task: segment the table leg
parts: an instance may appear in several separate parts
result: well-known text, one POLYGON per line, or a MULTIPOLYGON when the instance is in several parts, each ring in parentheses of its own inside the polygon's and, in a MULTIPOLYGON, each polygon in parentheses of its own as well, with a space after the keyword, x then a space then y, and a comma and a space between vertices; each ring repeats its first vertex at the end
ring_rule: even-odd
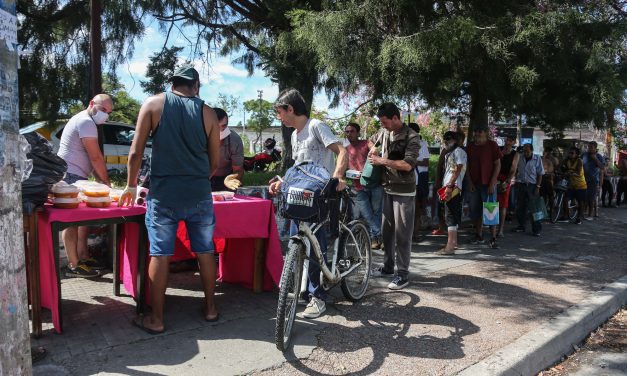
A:
POLYGON ((108 251, 111 252, 113 259, 112 263, 113 273, 113 292, 114 296, 120 296, 119 268, 119 256, 118 231, 118 224, 112 224, 108 226, 108 236, 109 242, 108 247, 108 251))
POLYGON ((253 292, 258 293, 263 291, 264 274, 265 266, 265 261, 266 239, 262 238, 255 239, 254 262, 253 287, 253 292))
POLYGON ((62 333, 63 329, 62 299, 61 280, 60 258, 59 239, 59 235, 60 227, 57 222, 53 222, 51 226, 52 232, 52 239, 53 251, 57 283, 57 291, 58 299, 57 303, 59 319, 59 333, 62 333))
POLYGON ((40 288, 39 253, 37 226, 37 214, 35 211, 33 214, 28 216, 29 227, 28 238, 29 275, 32 319, 32 328, 34 338, 39 338, 42 333, 40 288))
POLYGON ((146 296, 145 288, 146 290, 145 281, 146 275, 147 244, 147 232, 146 228, 143 223, 139 223, 139 231, 138 254, 138 266, 137 275, 138 281, 137 285, 139 290, 136 295, 137 299, 136 313, 141 314, 145 312, 145 304, 146 296))

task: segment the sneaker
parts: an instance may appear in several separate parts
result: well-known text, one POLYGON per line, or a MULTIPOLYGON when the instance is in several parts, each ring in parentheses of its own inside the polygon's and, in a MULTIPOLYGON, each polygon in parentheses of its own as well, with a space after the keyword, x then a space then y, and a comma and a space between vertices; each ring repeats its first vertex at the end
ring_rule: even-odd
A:
POLYGON ((324 313, 326 309, 326 305, 324 301, 315 297, 312 297, 309 303, 303 312, 303 318, 315 318, 319 317, 323 313, 324 313))
POLYGON ((499 248, 497 243, 496 238, 492 238, 489 243, 490 248, 495 249, 499 248))
POLYGON ((532 236, 536 237, 540 237, 542 235, 539 233, 532 233, 532 236))
POLYGON ((573 222, 573 223, 578 225, 582 224, 582 220, 580 218, 576 218, 573 222))
POLYGON ((392 272, 388 272, 384 270, 383 266, 379 266, 371 271, 371 276, 376 278, 385 277, 389 277, 394 275, 394 273, 392 272))
POLYGON ((80 264, 73 268, 68 266, 68 270, 65 274, 66 277, 75 278, 94 278, 100 275, 97 271, 93 270, 87 266, 79 263, 80 264))
POLYGON ((482 236, 476 235, 475 234, 475 238, 471 241, 471 244, 484 244, 485 241, 484 240, 482 236))
POLYGON ((443 230, 439 229, 436 229, 431 232, 431 235, 439 236, 442 235, 447 235, 447 232, 443 230))
POLYGON ((525 228, 520 226, 517 227, 512 230, 512 232, 519 233, 523 233, 525 232, 525 228))
POLYGON ((408 279, 402 277, 397 275, 394 278, 388 285, 388 289, 393 290, 398 290, 402 289, 408 285, 409 281, 408 279))
POLYGON ((90 257, 86 259, 78 261, 80 262, 78 263, 84 265, 92 269, 98 271, 106 269, 106 266, 105 266, 101 263, 95 259, 90 257))
POLYGON ((382 244, 379 238, 378 237, 374 237, 371 243, 371 249, 376 250, 377 250, 381 249, 382 245, 382 244))

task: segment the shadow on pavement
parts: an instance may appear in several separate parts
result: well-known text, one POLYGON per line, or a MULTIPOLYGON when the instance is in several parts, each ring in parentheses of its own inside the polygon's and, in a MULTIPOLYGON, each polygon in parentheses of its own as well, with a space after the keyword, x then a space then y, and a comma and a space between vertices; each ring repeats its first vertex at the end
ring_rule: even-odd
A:
MULTIPOLYGON (((391 354, 407 357, 415 357, 439 359, 457 359, 465 357, 463 337, 479 332, 480 328, 471 322, 437 308, 418 306, 420 300, 418 296, 408 291, 397 291, 395 292, 379 292, 366 296, 362 301, 351 304, 344 309, 340 305, 336 305, 337 313, 349 322, 353 322, 348 329, 346 325, 330 324, 324 329, 324 334, 318 342, 318 347, 327 352, 341 354, 349 353, 368 348, 372 354, 370 363, 358 365, 360 370, 350 369, 351 374, 363 375, 376 373, 391 354), (437 328, 436 330, 424 329, 428 327, 437 328), (400 299, 404 304, 397 304, 400 299)), ((290 362, 297 370, 309 375, 319 375, 320 371, 309 368, 306 362, 299 359, 290 362)), ((347 357, 344 361, 349 362, 351 357, 347 357)), ((298 325, 293 329, 298 331, 298 325)), ((289 357, 294 355, 288 353, 289 357)))

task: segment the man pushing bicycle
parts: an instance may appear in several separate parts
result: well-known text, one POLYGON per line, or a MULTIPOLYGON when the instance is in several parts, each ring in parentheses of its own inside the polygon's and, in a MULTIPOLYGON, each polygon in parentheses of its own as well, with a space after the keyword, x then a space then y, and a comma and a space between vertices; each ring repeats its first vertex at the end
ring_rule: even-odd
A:
MULTIPOLYGON (((285 126, 296 129, 291 135, 292 151, 292 156, 296 163, 310 161, 325 168, 332 177, 338 180, 336 190, 341 191, 345 189, 346 185, 344 177, 348 162, 346 150, 342 145, 340 141, 326 124, 316 119, 310 119, 308 115, 307 106, 301 94, 296 89, 287 89, 280 93, 274 105, 277 117, 285 126)), ((304 318, 318 318, 326 309, 325 305, 326 293, 320 283, 320 267, 314 263, 310 263, 308 270, 309 283, 308 287, 309 303, 303 313, 304 318)), ((324 256, 327 247, 326 230, 322 228, 315 234, 324 256)), ((278 193, 282 182, 277 181, 270 185, 269 190, 272 195, 278 193)), ((299 228, 293 220, 290 227, 290 235, 295 235, 299 228)))

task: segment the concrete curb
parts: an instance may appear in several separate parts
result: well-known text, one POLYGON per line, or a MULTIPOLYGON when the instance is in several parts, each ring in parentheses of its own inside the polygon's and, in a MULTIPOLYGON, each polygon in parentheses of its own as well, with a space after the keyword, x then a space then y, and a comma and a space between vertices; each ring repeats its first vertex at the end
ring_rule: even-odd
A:
POLYGON ((549 320, 536 329, 526 334, 514 342, 485 359, 461 371, 458 375, 465 376, 488 375, 534 375, 560 360, 562 356, 568 354, 573 350, 573 346, 579 343, 617 311, 627 302, 627 274, 619 279, 563 313, 549 320))

